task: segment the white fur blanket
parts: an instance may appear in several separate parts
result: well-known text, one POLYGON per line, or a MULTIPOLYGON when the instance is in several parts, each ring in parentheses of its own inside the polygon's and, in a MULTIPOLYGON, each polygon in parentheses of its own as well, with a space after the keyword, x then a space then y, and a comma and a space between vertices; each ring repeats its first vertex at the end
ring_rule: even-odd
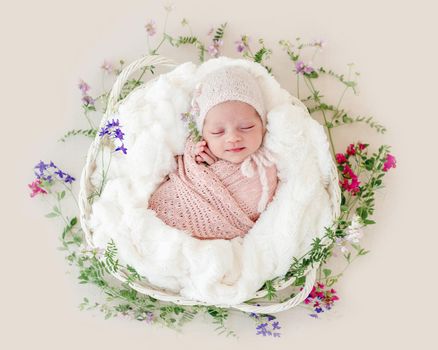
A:
MULTIPOLYGON (((286 273, 294 257, 299 257, 307 251, 313 238, 324 234, 324 227, 331 226, 333 209, 327 188, 332 161, 326 136, 322 126, 310 117, 302 107, 292 105, 290 96, 262 66, 246 60, 223 57, 209 60, 199 67, 190 62, 180 65, 169 73, 162 75, 148 86, 134 91, 120 106, 114 118, 119 118, 124 133, 127 155, 113 152, 105 189, 101 196, 93 203, 89 226, 93 234, 92 238, 95 245, 104 249, 110 238, 116 242, 121 262, 132 266, 151 283, 159 287, 168 289, 194 300, 217 304, 235 305, 249 299, 266 281, 286 273), (277 158, 278 176, 280 181, 273 200, 246 236, 228 240, 198 240, 163 223, 147 206, 149 197, 162 180, 176 165, 174 156, 183 152, 188 131, 180 115, 189 109, 190 95, 198 80, 213 69, 226 64, 238 64, 250 70, 257 78, 263 91, 265 104, 269 112, 265 145, 277 158)), ((102 170, 98 161, 98 166, 90 179, 94 184, 99 185, 102 170)), ((105 149, 105 158, 109 157, 110 149, 105 149)))

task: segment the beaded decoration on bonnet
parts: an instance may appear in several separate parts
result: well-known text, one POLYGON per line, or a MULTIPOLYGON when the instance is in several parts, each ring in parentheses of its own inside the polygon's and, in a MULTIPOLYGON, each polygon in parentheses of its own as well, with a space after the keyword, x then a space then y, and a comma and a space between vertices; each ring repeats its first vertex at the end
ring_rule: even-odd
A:
MULTIPOLYGON (((244 102, 250 105, 256 110, 262 121, 263 127, 265 127, 267 122, 262 92, 260 87, 256 79, 249 71, 242 67, 238 66, 226 66, 217 69, 207 74, 195 87, 191 104, 191 113, 195 120, 199 133, 202 134, 203 126, 206 116, 210 109, 223 102, 230 101, 239 101, 244 102)), ((255 174, 254 169, 256 165, 262 187, 262 193, 258 205, 258 211, 261 212, 265 209, 268 202, 268 182, 265 167, 271 167, 274 163, 274 159, 271 153, 262 144, 260 148, 242 162, 240 168, 244 176, 251 177, 255 174)))

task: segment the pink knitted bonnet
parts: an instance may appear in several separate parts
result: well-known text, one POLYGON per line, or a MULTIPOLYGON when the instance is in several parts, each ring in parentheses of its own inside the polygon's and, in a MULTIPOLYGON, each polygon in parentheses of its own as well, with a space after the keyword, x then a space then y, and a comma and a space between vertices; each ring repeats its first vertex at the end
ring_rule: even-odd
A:
POLYGON ((266 113, 264 105, 262 93, 259 85, 255 77, 249 71, 242 67, 232 65, 219 68, 207 74, 196 86, 192 102, 192 107, 197 113, 196 122, 198 130, 202 135, 202 130, 205 118, 209 110, 220 103, 233 100, 244 102, 252 106, 258 112, 264 127, 266 124, 266 113))

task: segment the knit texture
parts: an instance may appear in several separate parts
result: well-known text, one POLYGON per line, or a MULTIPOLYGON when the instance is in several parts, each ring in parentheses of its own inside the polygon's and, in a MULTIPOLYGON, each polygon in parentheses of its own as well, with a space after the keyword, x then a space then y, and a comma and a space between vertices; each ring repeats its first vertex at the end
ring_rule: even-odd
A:
POLYGON ((277 173, 275 165, 266 158, 262 148, 252 157, 248 157, 246 162, 235 164, 222 159, 209 166, 196 163, 193 156, 194 144, 192 140, 188 139, 183 155, 177 156, 177 170, 169 174, 168 178, 152 195, 149 202, 149 208, 155 211, 158 217, 167 224, 178 229, 187 231, 194 237, 201 239, 232 239, 239 236, 243 237, 253 226, 259 217, 260 213, 273 198, 277 184, 277 173))
POLYGON ((191 106, 194 113, 198 115, 196 118, 197 128, 201 134, 205 118, 209 110, 218 104, 228 101, 239 101, 244 102, 252 106, 258 113, 264 126, 266 125, 266 113, 262 93, 259 85, 255 77, 244 68, 237 66, 227 66, 216 70, 206 75, 196 87, 193 96, 191 106))

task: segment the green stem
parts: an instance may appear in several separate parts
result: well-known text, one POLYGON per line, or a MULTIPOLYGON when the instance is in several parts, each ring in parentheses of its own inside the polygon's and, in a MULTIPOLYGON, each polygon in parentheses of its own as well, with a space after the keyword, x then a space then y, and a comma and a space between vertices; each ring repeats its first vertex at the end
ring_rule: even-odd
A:
MULTIPOLYGON (((326 116, 324 112, 324 110, 321 110, 323 117, 325 125, 324 125, 328 133, 332 151, 333 156, 334 160, 336 158, 336 154, 334 145, 331 132, 329 126, 328 128, 328 124, 326 116)), ((304 82, 305 80, 307 86, 314 96, 316 96, 316 90, 313 85, 313 84, 309 78, 305 76, 304 77, 304 82)), ((320 103, 320 99, 318 98, 314 100, 316 101, 315 102, 319 104, 320 103)))
POLYGON ((297 98, 300 99, 300 95, 299 82, 300 78, 299 80, 300 77, 298 73, 296 74, 297 78, 297 98))

